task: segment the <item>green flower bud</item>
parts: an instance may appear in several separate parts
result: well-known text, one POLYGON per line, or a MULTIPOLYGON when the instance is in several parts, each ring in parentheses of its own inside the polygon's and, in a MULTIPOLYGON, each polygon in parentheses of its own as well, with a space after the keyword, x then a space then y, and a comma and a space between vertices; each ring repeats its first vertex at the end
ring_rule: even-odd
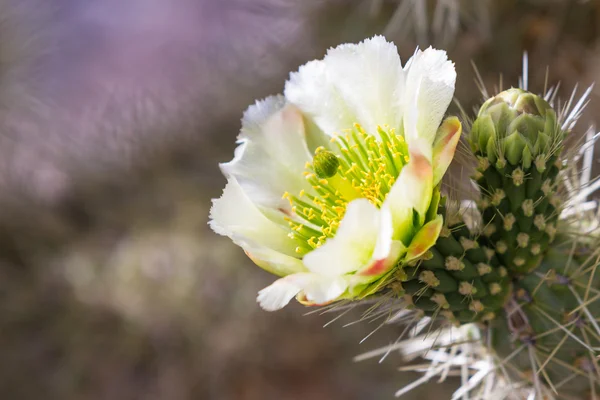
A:
POLYGON ((504 143, 505 145, 505 154, 507 159, 511 164, 516 166, 520 165, 524 149, 525 149, 527 145, 526 141, 523 137, 519 132, 515 131, 505 139, 504 143))
POLYGON ((513 88, 492 97, 483 104, 473 125, 469 138, 473 150, 478 154, 489 158, 490 162, 494 163, 503 154, 498 154, 498 150, 502 149, 506 152, 505 156, 512 165, 528 168, 539 154, 547 154, 558 149, 556 145, 560 143, 564 136, 557 122, 556 112, 552 108, 542 97, 521 89, 513 88))

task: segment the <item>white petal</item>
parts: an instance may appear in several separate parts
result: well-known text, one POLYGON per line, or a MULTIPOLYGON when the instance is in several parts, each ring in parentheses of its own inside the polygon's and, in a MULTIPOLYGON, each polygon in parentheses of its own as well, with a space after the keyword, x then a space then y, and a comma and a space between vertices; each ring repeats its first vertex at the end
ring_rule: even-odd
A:
POLYGON ((210 226, 216 233, 230 237, 235 243, 243 247, 249 243, 255 243, 259 246, 266 247, 287 255, 295 255, 295 242, 287 236, 288 230, 267 218, 248 197, 235 178, 230 178, 220 198, 214 199, 210 212, 210 226))
POLYGON ((445 120, 437 131, 432 150, 433 150, 432 161, 434 170, 433 185, 435 186, 440 182, 447 170, 454 156, 462 131, 462 127, 460 121, 455 117, 450 117, 445 120))
POLYGON ((290 74, 290 79, 286 82, 284 94, 289 101, 299 107, 305 115, 310 116, 325 134, 332 136, 344 129, 351 128, 357 120, 348 107, 338 90, 329 79, 325 62, 321 60, 315 60, 301 66, 297 72, 290 74))
POLYGON ((360 123, 368 132, 376 134, 377 126, 387 125, 398 129, 402 116, 401 104, 403 100, 404 76, 396 46, 379 35, 358 44, 344 44, 329 50, 324 59, 310 62, 301 67, 298 72, 291 74, 285 88, 285 96, 291 103, 295 104, 305 113, 309 115, 326 134, 331 135, 353 127, 353 123, 360 123))
POLYGON ((262 308, 268 311, 274 311, 282 308, 289 303, 292 298, 301 292, 310 303, 315 303, 320 304, 329 302, 338 298, 346 289, 347 285, 344 279, 326 277, 311 273, 298 273, 279 279, 269 286, 259 291, 257 299, 262 308))
POLYGON ((253 105, 246 110, 242 123, 242 130, 239 138, 241 145, 236 149, 234 158, 231 162, 220 165, 226 176, 234 176, 252 201, 261 206, 272 209, 289 210, 289 202, 281 197, 286 191, 296 195, 302 190, 311 190, 303 174, 306 162, 312 159, 307 147, 302 115, 296 107, 285 103, 285 99, 281 96, 268 98, 253 105))
POLYGON ((416 153, 412 153, 409 163, 402 169, 398 178, 387 195, 384 203, 384 207, 389 207, 392 215, 394 230, 394 238, 403 241, 405 245, 409 245, 409 240, 414 233, 413 227, 417 221, 413 221, 413 209, 416 210, 423 222, 426 213, 429 207, 431 201, 433 186, 433 171, 430 163, 425 157, 416 153))
POLYGON ((328 78, 334 85, 357 120, 368 132, 376 133, 378 126, 387 125, 394 128, 399 126, 401 119, 400 101, 403 88, 398 85, 403 83, 404 78, 399 55, 396 46, 392 43, 388 42, 380 35, 357 44, 344 44, 330 50, 324 60, 327 70, 328 78))
POLYGON ((346 290, 348 286, 347 280, 342 277, 329 277, 313 274, 315 278, 305 287, 301 293, 305 297, 305 301, 302 303, 314 305, 324 305, 339 298, 346 290))
POLYGON ((365 277, 368 279, 354 279, 354 283, 358 282, 363 283, 369 282, 387 272, 394 266, 400 256, 406 249, 402 242, 393 239, 394 232, 393 219, 391 212, 388 206, 383 206, 380 210, 380 220, 378 236, 374 251, 369 264, 357 271, 356 276, 365 277))
POLYGON ((369 263, 375 249, 380 228, 380 214, 378 209, 366 199, 356 199, 348 204, 346 211, 335 236, 327 241, 320 247, 305 255, 303 261, 307 268, 311 271, 323 275, 333 277, 356 271, 369 263))
POLYGON ((424 149, 431 146, 437 130, 453 96, 456 77, 456 73, 452 62, 448 60, 445 52, 441 50, 435 50, 430 47, 424 51, 418 51, 408 62, 406 68, 406 80, 404 122, 405 136, 409 147, 414 143, 425 156, 431 159, 431 152, 424 149))
POLYGON ((282 308, 289 303, 289 301, 301 291, 304 285, 304 280, 309 279, 309 273, 304 274, 295 274, 287 276, 276 281, 274 283, 258 292, 257 300, 262 308, 267 311, 274 311, 282 308))
POLYGON ((308 271, 300 259, 299 259, 294 256, 287 255, 267 247, 259 245, 255 242, 247 238, 239 238, 235 238, 244 249, 246 254, 256 265, 273 274, 279 276, 285 276, 300 272, 306 272, 308 271))

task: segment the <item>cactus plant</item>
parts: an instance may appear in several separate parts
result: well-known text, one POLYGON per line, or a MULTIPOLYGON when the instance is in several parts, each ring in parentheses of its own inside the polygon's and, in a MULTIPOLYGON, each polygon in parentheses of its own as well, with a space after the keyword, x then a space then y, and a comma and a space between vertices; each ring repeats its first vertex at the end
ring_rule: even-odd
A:
MULTIPOLYGON (((462 377, 462 384, 452 398, 459 398, 469 392, 482 398, 544 399, 551 398, 595 399, 600 388, 600 368, 597 359, 600 348, 600 281, 596 270, 600 264, 598 225, 600 221, 597 202, 583 202, 600 185, 578 175, 577 167, 581 152, 593 153, 593 144, 598 135, 588 135, 588 142, 566 153, 564 142, 581 111, 589 92, 585 92, 578 103, 571 107, 573 99, 561 110, 553 109, 551 95, 539 96, 520 88, 512 88, 486 99, 466 136, 476 166, 473 180, 479 188, 480 197, 476 203, 481 219, 471 233, 455 214, 447 216, 442 234, 430 251, 435 255, 420 265, 427 267, 434 260, 439 260, 436 250, 449 248, 446 237, 450 238, 456 254, 462 254, 462 261, 471 260, 476 249, 489 252, 490 266, 506 273, 506 278, 498 282, 505 294, 500 305, 480 317, 472 316, 473 325, 463 318, 437 319, 438 333, 422 335, 367 354, 361 358, 385 354, 396 348, 410 358, 418 355, 433 360, 423 377, 397 393, 401 395, 436 376, 446 377, 450 369, 457 369, 462 377)), ((420 316, 433 314, 412 297, 407 303, 418 311, 411 321, 414 327, 437 324, 435 320, 419 320, 420 316)), ((489 291, 479 299, 484 305, 491 300, 489 291)), ((414 283, 408 282, 405 290, 410 291, 414 283)), ((592 168, 589 162, 581 168, 592 168)), ((388 303, 387 308, 399 307, 388 303)))
POLYGON ((395 348, 434 360, 424 376, 398 393, 402 394, 438 374, 443 378, 458 365, 464 382, 454 397, 476 390, 484 399, 493 392, 500 398, 596 397, 600 374, 596 357, 600 342, 600 295, 598 238, 581 230, 598 221, 596 216, 582 218, 581 202, 591 190, 576 191, 590 182, 568 183, 577 164, 574 152, 565 152, 565 141, 585 105, 589 89, 574 106, 572 97, 564 108, 555 107, 555 88, 541 96, 528 91, 526 78, 521 87, 503 91, 485 100, 472 124, 465 120, 467 151, 477 163, 473 180, 480 192, 476 204, 480 224, 469 224, 462 214, 452 210, 454 203, 441 192, 441 181, 453 156, 462 125, 455 116, 442 120, 454 86, 455 71, 443 52, 430 49, 418 53, 402 69, 394 46, 378 37, 356 45, 344 45, 330 51, 324 59, 307 64, 287 82, 285 96, 270 98, 251 107, 245 115, 240 146, 233 161, 222 166, 229 183, 211 211, 211 227, 240 245, 256 264, 282 278, 258 293, 258 302, 270 312, 284 306, 295 296, 301 304, 339 309, 364 303, 370 305, 364 318, 383 319, 383 324, 400 321, 409 322, 394 345, 367 355, 387 354, 395 348), (439 330, 436 335, 399 341, 408 334, 415 336, 426 328, 439 330), (503 393, 500 383, 515 388, 503 393))

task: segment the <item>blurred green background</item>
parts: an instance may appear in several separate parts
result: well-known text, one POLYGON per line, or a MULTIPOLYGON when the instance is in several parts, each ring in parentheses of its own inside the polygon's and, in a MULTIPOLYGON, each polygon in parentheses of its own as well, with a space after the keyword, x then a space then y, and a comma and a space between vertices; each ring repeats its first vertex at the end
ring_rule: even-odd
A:
MULTIPOLYGON (((207 226, 210 199, 219 196, 225 183, 217 164, 231 159, 243 110, 256 99, 280 92, 288 73, 309 60, 322 56, 328 47, 382 33, 397 44, 403 60, 407 60, 418 45, 446 48, 458 71, 456 95, 468 110, 482 99, 473 80, 472 59, 491 89, 502 72, 505 86, 517 83, 523 50, 529 51, 531 88, 542 90, 548 65, 552 82, 561 81, 563 98, 578 81, 585 87, 600 77, 600 1, 552 0, 312 0, 107 0, 87 2, 72 0, 0 0, 0 376, 0 398, 13 399, 386 399, 417 375, 397 371, 403 360, 394 353, 378 366, 377 360, 353 363, 352 356, 395 340, 399 327, 387 326, 361 345, 357 343, 377 325, 364 323, 343 327, 360 316, 356 312, 325 328, 332 315, 302 315, 307 311, 296 304, 276 313, 265 313, 255 303, 256 292, 274 279, 253 265, 228 239, 213 234, 207 226)), ((429 385, 413 392, 406 398, 450 398, 455 381, 442 385, 429 385)), ((600 111, 596 90, 578 131, 583 132, 600 111)))

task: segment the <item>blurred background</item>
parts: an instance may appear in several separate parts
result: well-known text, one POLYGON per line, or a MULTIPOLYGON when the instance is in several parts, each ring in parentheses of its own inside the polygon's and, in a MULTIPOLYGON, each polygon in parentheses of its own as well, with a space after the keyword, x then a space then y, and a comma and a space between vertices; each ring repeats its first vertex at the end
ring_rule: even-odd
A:
MULTIPOLYGON (((502 72, 505 87, 517 83, 523 50, 529 51, 530 88, 542 90, 548 65, 552 82, 560 81, 564 98, 578 81, 584 88, 600 77, 600 1, 562 0, 116 0, 0 0, 0 397, 8 399, 346 399, 386 399, 417 375, 398 372, 402 359, 394 353, 378 366, 377 361, 353 363, 352 356, 395 340, 399 328, 388 326, 359 346, 359 341, 377 325, 364 323, 343 327, 361 315, 350 315, 323 329, 332 315, 303 315, 307 310, 295 305, 276 313, 263 313, 255 303, 256 292, 274 279, 256 267, 227 239, 213 234, 207 226, 210 199, 219 196, 225 183, 217 164, 231 159, 243 110, 256 99, 281 92, 288 73, 309 60, 321 57, 328 47, 382 33, 397 44, 403 60, 407 60, 418 45, 446 48, 458 71, 456 95, 467 110, 481 102, 470 61, 475 62, 490 90, 502 72)), ((407 398, 450 398, 454 382, 428 386, 410 393, 407 398)), ((600 110, 597 89, 578 129, 584 132, 600 110)))

